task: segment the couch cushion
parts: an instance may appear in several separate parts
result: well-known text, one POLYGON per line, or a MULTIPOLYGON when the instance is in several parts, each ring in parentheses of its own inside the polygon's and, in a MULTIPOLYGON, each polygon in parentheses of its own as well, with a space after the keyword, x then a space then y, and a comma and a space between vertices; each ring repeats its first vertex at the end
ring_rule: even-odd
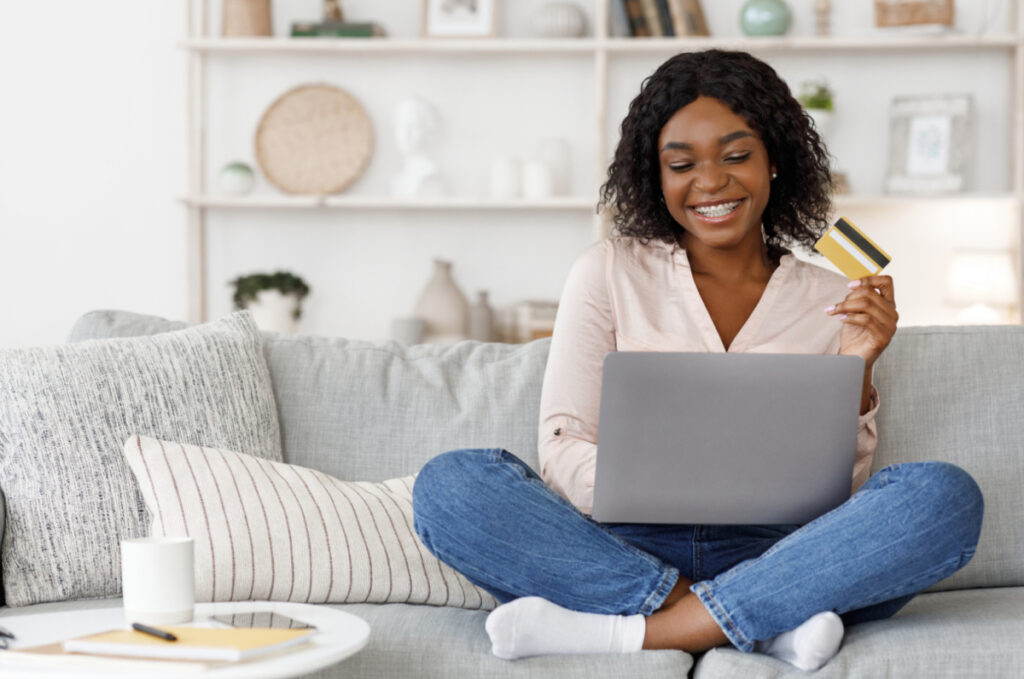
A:
MULTIPOLYGON (((521 345, 467 341, 450 346, 424 344, 408 346, 395 342, 375 342, 264 333, 264 346, 279 411, 285 460, 349 480, 379 481, 414 473, 433 456, 455 448, 504 447, 537 469, 537 432, 540 392, 550 341, 549 337, 521 345)), ((184 324, 152 316, 119 311, 93 311, 80 318, 70 334, 69 341, 103 337, 144 335, 180 328, 184 324)))
POLYGON ((874 381, 880 393, 881 405, 878 416, 879 443, 873 463, 873 471, 895 462, 939 460, 955 463, 972 474, 986 498, 981 538, 975 556, 965 568, 930 589, 934 591, 959 588, 1024 585, 1024 445, 1024 426, 1020 423, 1024 408, 1024 326, 994 327, 918 327, 899 330, 876 366, 874 381))
POLYGON ((202 602, 259 600, 309 602, 404 602, 491 610, 497 605, 493 597, 432 555, 413 530, 412 475, 379 483, 341 481, 320 471, 257 458, 224 449, 188 445, 135 436, 125 442, 124 453, 153 517, 151 535, 195 538, 195 599, 202 602))
POLYGON ((280 432, 260 336, 247 311, 202 326, 151 337, 99 340, 77 344, 0 350, 0 482, 6 498, 6 527, 3 543, 4 588, 8 605, 23 605, 42 601, 115 595, 120 591, 119 538, 145 535, 147 519, 143 501, 120 450, 126 437, 136 432, 164 438, 229 447, 262 457, 280 459, 280 432))
MULTIPOLYGON (((961 679, 965 677, 982 677, 986 679, 1018 679, 1024 675, 1024 648, 1020 641, 1024 636, 1024 588, 995 588, 923 594, 917 597, 892 618, 848 627, 839 653, 813 676, 817 679, 876 679, 880 677, 915 677, 961 679)), ((698 660, 693 679, 734 679, 738 677, 803 678, 809 675, 783 662, 761 654, 745 654, 730 647, 711 650, 698 660)))
POLYGON ((692 665, 692 657, 681 651, 647 651, 631 654, 550 656, 505 661, 491 655, 489 639, 484 628, 486 612, 399 604, 376 605, 366 604, 350 604, 335 606, 365 619, 371 625, 371 636, 366 648, 335 668, 315 675, 318 679, 349 677, 435 677, 439 679, 454 677, 552 677, 585 679, 634 677, 684 679, 692 665))

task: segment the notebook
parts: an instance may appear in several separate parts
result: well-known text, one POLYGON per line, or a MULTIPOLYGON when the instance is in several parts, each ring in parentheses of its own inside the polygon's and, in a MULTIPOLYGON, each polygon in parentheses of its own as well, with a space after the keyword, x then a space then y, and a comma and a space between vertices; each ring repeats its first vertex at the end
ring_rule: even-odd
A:
POLYGON ((864 366, 861 357, 805 354, 746 354, 651 352, 609 352, 604 360, 595 475, 593 518, 601 522, 695 524, 803 524, 840 505, 850 496, 864 366))
POLYGON ((133 630, 114 630, 69 640, 63 642, 63 651, 93 654, 182 660, 205 660, 237 662, 284 649, 310 640, 315 633, 316 629, 279 629, 257 628, 228 629, 176 626, 161 626, 160 629, 169 632, 177 637, 177 641, 170 642, 133 630))

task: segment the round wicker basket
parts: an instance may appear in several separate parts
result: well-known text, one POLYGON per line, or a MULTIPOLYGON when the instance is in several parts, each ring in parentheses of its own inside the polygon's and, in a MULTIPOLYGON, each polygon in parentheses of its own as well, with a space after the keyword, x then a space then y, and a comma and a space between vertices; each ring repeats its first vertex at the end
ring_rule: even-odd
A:
POLYGON ((373 131, 369 117, 363 107, 351 94, 337 87, 320 84, 300 86, 288 91, 271 104, 260 120, 255 137, 255 156, 266 177, 277 187, 289 194, 321 195, 337 193, 352 184, 365 170, 373 151, 373 131))

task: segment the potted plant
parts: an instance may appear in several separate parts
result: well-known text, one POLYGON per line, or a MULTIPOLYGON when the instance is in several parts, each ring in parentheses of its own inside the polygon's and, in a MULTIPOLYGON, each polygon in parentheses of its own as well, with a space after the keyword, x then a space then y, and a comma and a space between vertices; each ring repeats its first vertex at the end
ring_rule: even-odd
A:
POLYGON ((827 142, 832 131, 833 121, 833 107, 834 93, 826 81, 822 79, 815 81, 807 81, 801 84, 801 92, 798 98, 802 105, 814 122, 815 128, 821 137, 827 142))
POLYGON ((236 309, 249 309, 252 313, 257 326, 264 330, 286 333, 294 333, 302 311, 301 302, 310 292, 309 286, 299 277, 283 270, 272 274, 258 273, 238 277, 229 283, 235 287, 233 298, 236 309))

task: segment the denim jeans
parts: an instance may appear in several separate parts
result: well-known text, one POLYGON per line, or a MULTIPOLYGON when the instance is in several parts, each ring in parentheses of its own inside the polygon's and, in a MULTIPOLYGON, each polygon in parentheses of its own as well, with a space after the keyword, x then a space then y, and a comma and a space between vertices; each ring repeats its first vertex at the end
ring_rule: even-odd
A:
POLYGON ((973 557, 980 531, 984 503, 978 486, 963 469, 941 461, 890 465, 874 475, 843 505, 805 525, 686 525, 598 523, 549 488, 529 466, 507 451, 497 448, 456 450, 439 455, 426 464, 415 481, 413 496, 415 529, 428 550, 503 603, 519 597, 539 596, 571 610, 617 615, 650 614, 659 609, 681 575, 694 582, 691 588, 736 648, 750 653, 756 643, 794 628, 819 611, 831 610, 840 614, 847 625, 891 616, 920 591, 960 569, 973 557))

